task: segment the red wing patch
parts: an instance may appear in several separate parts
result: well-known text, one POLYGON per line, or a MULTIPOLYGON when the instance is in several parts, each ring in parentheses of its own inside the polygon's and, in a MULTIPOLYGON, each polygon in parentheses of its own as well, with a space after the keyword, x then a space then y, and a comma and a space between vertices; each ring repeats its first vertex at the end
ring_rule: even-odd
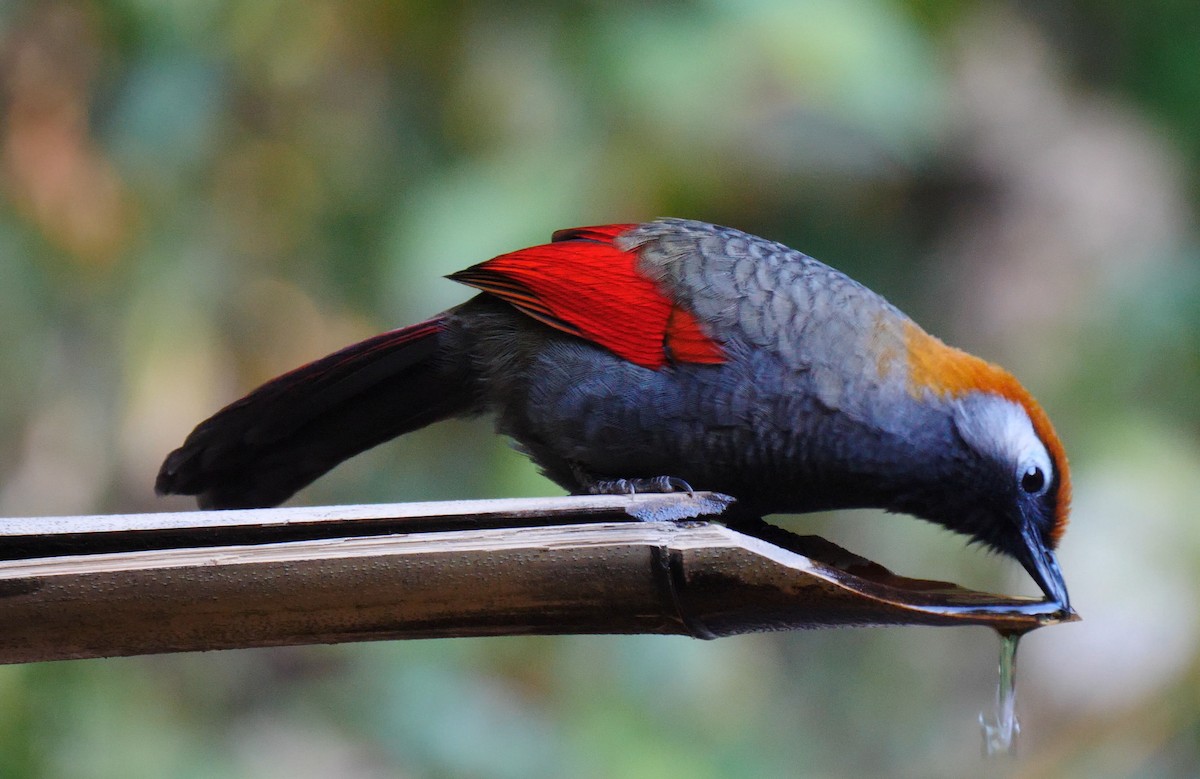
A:
POLYGON ((614 238, 634 225, 610 225, 557 231, 551 243, 506 254, 451 275, 452 279, 497 296, 529 316, 549 326, 603 346, 624 359, 647 368, 659 369, 670 361, 714 364, 725 360, 720 345, 704 333, 694 316, 671 301, 655 283, 636 272, 636 254, 618 249, 613 244, 614 238))
POLYGON ((557 243, 572 240, 588 240, 611 245, 617 236, 635 227, 635 224, 615 224, 609 225, 581 227, 562 229, 554 232, 551 239, 552 243, 557 243))

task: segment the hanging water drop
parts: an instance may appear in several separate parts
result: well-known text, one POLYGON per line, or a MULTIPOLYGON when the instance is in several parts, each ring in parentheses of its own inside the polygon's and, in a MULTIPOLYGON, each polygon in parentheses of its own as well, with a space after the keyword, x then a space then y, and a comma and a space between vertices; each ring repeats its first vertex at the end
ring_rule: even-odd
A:
POLYGON ((982 730, 984 755, 989 757, 1002 754, 1015 755, 1018 735, 1020 728, 1016 715, 1016 654, 1021 633, 1000 633, 999 676, 995 701, 992 713, 981 712, 979 720, 982 730))

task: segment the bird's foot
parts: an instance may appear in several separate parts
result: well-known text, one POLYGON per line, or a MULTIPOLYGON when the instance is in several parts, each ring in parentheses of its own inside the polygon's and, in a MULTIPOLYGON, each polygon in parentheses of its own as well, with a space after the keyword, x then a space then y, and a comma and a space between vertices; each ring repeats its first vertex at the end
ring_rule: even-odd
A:
POLYGON ((655 477, 643 477, 628 479, 621 478, 615 479, 599 479, 589 480, 587 485, 588 491, 592 494, 632 495, 642 493, 666 493, 685 492, 690 496, 694 496, 694 491, 690 484, 681 478, 670 476, 659 476, 655 477))

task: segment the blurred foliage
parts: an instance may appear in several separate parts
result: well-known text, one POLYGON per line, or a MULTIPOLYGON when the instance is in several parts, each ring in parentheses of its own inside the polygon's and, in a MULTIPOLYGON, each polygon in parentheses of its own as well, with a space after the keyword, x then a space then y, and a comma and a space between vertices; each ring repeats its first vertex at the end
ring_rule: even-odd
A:
MULTIPOLYGON (((981 631, 839 631, 702 641, 644 637, 525 638, 397 643, 44 664, 0 669, 0 777, 583 777, 960 776, 991 772, 1032 776, 1194 776, 1199 765, 1200 526, 1194 521, 1200 453, 1200 252, 1195 229, 1200 153, 1200 4, 1179 2, 984 2, 980 0, 698 0, 651 4, 586 2, 9 1, 0 6, 0 513, 7 515, 157 510, 189 505, 152 496, 156 465, 199 419, 268 377, 372 332, 427 316, 469 294, 440 276, 569 226, 677 215, 724 223, 789 243, 852 273, 949 339, 1011 366, 1047 404, 1074 457, 1078 501, 1061 559, 1084 622, 1031 636, 1021 655, 1022 758, 1002 765, 979 764, 977 715, 993 695, 995 638, 981 631)), ((441 424, 354 460, 299 496, 308 503, 552 494, 555 489, 480 420, 441 424)), ((1029 590, 1021 571, 927 525, 869 511, 783 520, 827 535, 900 571, 999 590, 1029 590)))

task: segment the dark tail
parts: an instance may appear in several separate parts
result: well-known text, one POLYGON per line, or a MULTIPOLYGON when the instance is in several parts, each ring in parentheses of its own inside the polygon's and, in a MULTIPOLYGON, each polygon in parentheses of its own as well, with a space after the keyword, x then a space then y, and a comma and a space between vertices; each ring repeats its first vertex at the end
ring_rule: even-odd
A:
POLYGON ((273 379, 198 425, 181 446, 166 458, 156 479, 156 492, 196 495, 201 508, 239 508, 272 506, 279 504, 342 461, 394 437, 472 408, 474 395, 465 359, 456 362, 444 353, 446 314, 428 321, 375 336, 273 379))

